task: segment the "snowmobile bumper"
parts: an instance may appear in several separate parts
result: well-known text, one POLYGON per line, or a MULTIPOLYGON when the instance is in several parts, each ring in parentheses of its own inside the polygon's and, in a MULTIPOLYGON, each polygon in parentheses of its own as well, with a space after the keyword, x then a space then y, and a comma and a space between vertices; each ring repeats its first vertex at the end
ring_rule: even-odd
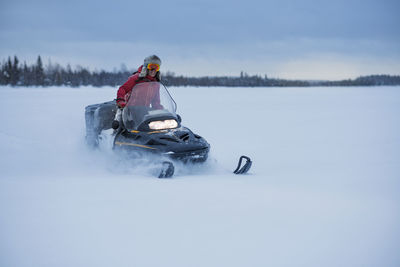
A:
POLYGON ((164 155, 169 157, 172 159, 181 161, 187 163, 187 162, 194 163, 199 163, 203 162, 207 160, 209 151, 209 147, 207 147, 200 149, 191 151, 177 152, 170 152, 164 153, 164 155))

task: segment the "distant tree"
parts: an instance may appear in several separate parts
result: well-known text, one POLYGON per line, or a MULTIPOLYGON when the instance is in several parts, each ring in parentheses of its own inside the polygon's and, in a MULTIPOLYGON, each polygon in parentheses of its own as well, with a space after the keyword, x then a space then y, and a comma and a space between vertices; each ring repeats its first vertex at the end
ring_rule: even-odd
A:
POLYGON ((123 63, 120 65, 120 72, 124 73, 127 72, 128 72, 127 66, 123 63))
POLYGON ((5 84, 11 84, 12 74, 12 64, 11 57, 8 57, 8 59, 6 63, 4 64, 3 71, 3 77, 5 84))
POLYGON ((37 59, 36 64, 34 68, 34 85, 35 85, 44 86, 45 76, 42 60, 40 56, 40 54, 37 59))
POLYGON ((6 82, 5 71, 5 67, 6 63, 3 61, 4 62, 0 63, 0 83, 1 85, 5 85, 7 84, 6 82))
POLYGON ((73 81, 74 77, 73 76, 73 72, 71 67, 70 64, 67 64, 67 66, 66 71, 64 76, 65 76, 64 84, 66 85, 73 86, 73 81))
POLYGON ((24 62, 21 74, 21 78, 20 80, 22 85, 26 86, 31 85, 31 77, 32 75, 30 69, 27 65, 26 62, 24 62))
POLYGON ((80 66, 78 66, 78 70, 75 73, 75 79, 77 80, 77 84, 86 86, 90 84, 91 82, 91 74, 87 69, 80 66))
POLYGON ((13 86, 17 85, 20 81, 20 76, 21 70, 19 68, 19 61, 17 57, 18 56, 14 56, 14 59, 11 66, 10 80, 10 84, 13 86))
POLYGON ((52 82, 53 80, 53 85, 59 86, 63 84, 63 72, 65 72, 61 66, 57 64, 54 68, 53 71, 53 77, 52 82))

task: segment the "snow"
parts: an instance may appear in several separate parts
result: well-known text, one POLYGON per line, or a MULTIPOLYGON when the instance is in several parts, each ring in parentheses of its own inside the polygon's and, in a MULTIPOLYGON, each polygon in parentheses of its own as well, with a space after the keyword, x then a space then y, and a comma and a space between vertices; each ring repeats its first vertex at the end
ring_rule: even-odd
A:
POLYGON ((211 145, 211 162, 203 168, 178 169, 178 175, 171 179, 158 179, 151 176, 145 167, 138 167, 106 150, 93 152, 84 146, 84 109, 85 105, 108 101, 115 97, 116 88, 61 88, 22 88, 0 87, 0 156, 0 266, 186 266, 400 266, 400 227, 399 197, 400 189, 400 87, 280 88, 198 88, 192 87, 170 88, 185 126, 206 138, 211 145), (249 175, 237 176, 231 174, 241 154, 249 155, 255 161, 249 175))

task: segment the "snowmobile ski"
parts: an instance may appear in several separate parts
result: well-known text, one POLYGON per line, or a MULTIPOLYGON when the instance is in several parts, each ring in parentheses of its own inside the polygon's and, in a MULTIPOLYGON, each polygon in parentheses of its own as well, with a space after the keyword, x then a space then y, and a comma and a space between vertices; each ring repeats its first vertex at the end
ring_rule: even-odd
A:
POLYGON ((243 174, 247 173, 250 169, 252 165, 252 162, 250 158, 246 156, 242 155, 239 160, 237 168, 234 170, 234 174, 243 174), (242 167, 242 162, 244 158, 246 161, 242 167))
POLYGON ((172 163, 168 161, 163 161, 162 164, 161 170, 159 174, 158 178, 169 178, 173 176, 174 172, 175 169, 173 164, 172 163))

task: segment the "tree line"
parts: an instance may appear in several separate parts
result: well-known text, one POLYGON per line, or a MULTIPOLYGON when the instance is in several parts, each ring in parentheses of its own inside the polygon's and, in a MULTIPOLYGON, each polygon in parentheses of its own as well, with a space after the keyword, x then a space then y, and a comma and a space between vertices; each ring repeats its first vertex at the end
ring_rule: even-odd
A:
MULTIPOLYGON (((49 64, 44 66, 40 55, 34 64, 28 65, 24 62, 22 64, 16 55, 0 62, 0 85, 23 86, 67 86, 74 87, 91 85, 96 87, 105 86, 118 86, 124 83, 133 72, 123 69, 116 71, 91 71, 83 67, 77 67, 73 70, 69 64, 66 68, 58 64, 49 64)), ((314 81, 292 80, 268 78, 267 76, 252 75, 242 72, 237 77, 225 76, 187 77, 182 75, 178 76, 171 72, 166 72, 162 77, 163 83, 169 86, 215 86, 238 87, 270 87, 268 86, 283 87, 328 86, 369 86, 392 85, 400 85, 400 76, 386 75, 376 75, 364 76, 353 79, 334 81, 314 81)))
POLYGON ((117 72, 97 71, 92 72, 83 67, 78 67, 73 70, 69 64, 66 68, 58 64, 52 64, 50 63, 45 67, 40 56, 39 56, 34 64, 27 65, 25 61, 22 65, 16 55, 13 58, 9 57, 0 64, 0 85, 25 86, 69 86, 74 87, 90 85, 97 86, 115 86, 122 83, 131 73, 126 70, 117 72))

